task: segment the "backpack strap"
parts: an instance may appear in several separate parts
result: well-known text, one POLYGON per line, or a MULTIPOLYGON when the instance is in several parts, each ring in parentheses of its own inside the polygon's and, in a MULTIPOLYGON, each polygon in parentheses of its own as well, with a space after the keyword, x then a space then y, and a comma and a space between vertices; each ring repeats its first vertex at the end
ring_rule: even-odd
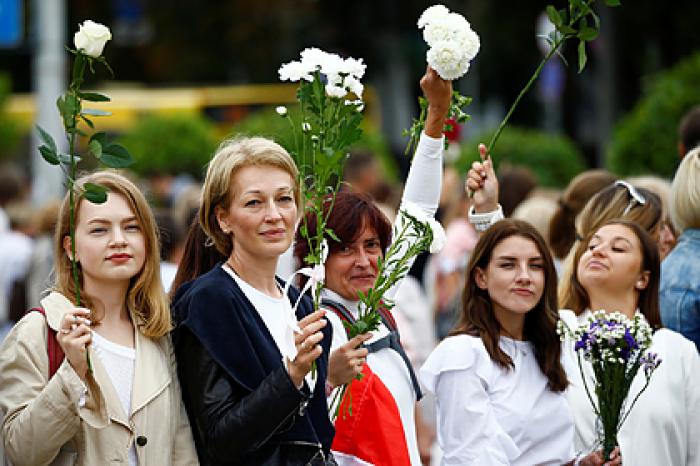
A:
MULTIPOLYGON (((50 327, 47 321, 47 350, 49 362, 49 380, 55 374, 61 365, 65 357, 64 353, 57 340, 57 332, 50 327)), ((36 307, 29 310, 27 313, 32 312, 38 312, 43 315, 46 320, 46 314, 44 309, 40 307, 36 307)))
MULTIPOLYGON (((406 354, 404 349, 401 344, 400 337, 396 323, 390 311, 382 306, 378 310, 383 322, 390 331, 390 333, 372 343, 362 345, 367 348, 369 353, 375 353, 381 350, 389 348, 397 352, 406 365, 417 400, 420 400, 423 396, 418 380, 412 365, 406 354)), ((323 306, 328 308, 339 316, 342 321, 352 324, 356 320, 348 309, 341 303, 325 298, 320 302, 323 306)), ((346 334, 350 337, 346 326, 346 334)))

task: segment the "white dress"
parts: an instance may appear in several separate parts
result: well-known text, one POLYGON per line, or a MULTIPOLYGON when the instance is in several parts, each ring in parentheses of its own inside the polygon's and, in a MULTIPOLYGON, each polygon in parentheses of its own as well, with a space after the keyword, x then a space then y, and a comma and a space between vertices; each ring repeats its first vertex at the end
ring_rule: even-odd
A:
MULTIPOLYGON (((658 466, 700 466, 700 359, 694 344, 679 334, 667 329, 660 329, 654 335, 650 351, 658 353, 663 362, 653 374, 649 385, 637 402, 618 435, 623 465, 658 466)), ((596 441, 596 418, 586 394, 577 364, 567 373, 571 385, 566 393, 574 416, 576 429, 575 446, 577 450, 589 450, 596 441)), ((577 317, 571 310, 561 310, 560 317, 572 328, 586 322, 589 310, 577 317)), ((644 373, 640 370, 631 386, 629 400, 637 394, 645 382, 644 373)), ((571 343, 565 346, 573 361, 577 357, 571 343)), ((592 367, 586 361, 582 361, 585 372, 593 377, 592 367)))
POLYGON ((443 452, 442 465, 472 465, 476 466, 509 465, 529 466, 538 465, 561 465, 574 459, 573 443, 574 429, 573 421, 564 393, 554 393, 547 388, 547 380, 536 361, 531 343, 500 337, 499 347, 513 359, 514 368, 507 371, 492 361, 480 338, 468 335, 447 337, 434 351, 420 371, 421 380, 437 398, 438 442, 443 452))

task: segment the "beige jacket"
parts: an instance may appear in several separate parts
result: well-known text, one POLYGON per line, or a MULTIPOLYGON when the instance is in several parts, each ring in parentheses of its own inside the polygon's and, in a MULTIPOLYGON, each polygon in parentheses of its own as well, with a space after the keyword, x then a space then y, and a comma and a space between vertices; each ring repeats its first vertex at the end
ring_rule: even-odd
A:
POLYGON ((52 378, 48 380, 47 323, 56 330, 63 315, 74 306, 59 293, 53 293, 41 301, 48 319, 37 312, 30 313, 17 323, 0 348, 0 416, 6 458, 15 466, 128 464, 128 450, 135 441, 139 466, 186 465, 198 464, 188 420, 182 403, 173 350, 168 336, 153 341, 136 331, 136 353, 131 413, 126 414, 104 367, 95 353, 91 351, 92 380, 82 408, 79 404, 85 386, 66 359, 52 378))

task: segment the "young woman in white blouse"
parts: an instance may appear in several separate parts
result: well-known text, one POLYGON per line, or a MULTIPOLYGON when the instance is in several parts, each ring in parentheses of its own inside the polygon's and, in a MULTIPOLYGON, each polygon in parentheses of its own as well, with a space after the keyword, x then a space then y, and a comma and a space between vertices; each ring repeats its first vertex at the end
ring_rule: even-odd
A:
MULTIPOLYGON (((591 309, 622 312, 630 318, 640 312, 655 330, 650 351, 657 353, 663 361, 653 374, 648 388, 640 397, 617 437, 625 463, 633 465, 655 465, 696 466, 700 463, 700 359, 693 343, 678 333, 661 327, 658 296, 660 270, 657 244, 645 230, 636 223, 625 220, 612 220, 605 223, 585 239, 574 253, 576 268, 570 284, 570 299, 562 304, 569 309, 560 311, 562 319, 572 328, 586 321, 591 309)), ((578 368, 568 373, 571 383, 567 396, 575 419, 577 449, 588 448, 596 442, 596 418, 586 394, 578 368)), ((635 396, 646 382, 641 370, 631 385, 630 396, 635 396)), ((592 367, 584 360, 583 367, 587 376, 592 377, 592 367)), ((576 357, 572 344, 566 346, 572 357, 576 357)))
POLYGON ((132 182, 115 172, 102 170, 77 181, 75 248, 73 252, 69 234, 69 196, 65 196, 58 218, 54 242, 56 278, 52 292, 41 301, 43 313, 30 312, 16 324, 0 349, 0 415, 5 452, 13 465, 91 465, 111 463, 130 465, 191 465, 198 464, 188 420, 183 406, 169 334, 171 327, 170 309, 159 277, 159 251, 155 219, 143 195, 132 182), (82 195, 86 183, 99 184, 107 189, 107 200, 101 204, 92 203, 82 195), (78 262, 80 289, 75 289, 70 257, 78 262), (74 305, 79 290, 84 308, 74 305), (86 355, 90 354, 91 370, 86 355))
MULTIPOLYGON (((461 318, 455 329, 433 352, 420 372, 422 381, 436 395, 438 410, 438 440, 443 452, 442 465, 557 465, 574 463, 574 423, 564 393, 568 385, 558 337, 555 331, 557 317, 556 274, 551 256, 541 235, 527 222, 507 219, 496 223, 483 234, 473 252, 467 270, 461 318)), ((597 465, 604 463, 598 452, 576 460, 576 464, 597 465)), ((613 464, 620 464, 617 457, 613 464)))

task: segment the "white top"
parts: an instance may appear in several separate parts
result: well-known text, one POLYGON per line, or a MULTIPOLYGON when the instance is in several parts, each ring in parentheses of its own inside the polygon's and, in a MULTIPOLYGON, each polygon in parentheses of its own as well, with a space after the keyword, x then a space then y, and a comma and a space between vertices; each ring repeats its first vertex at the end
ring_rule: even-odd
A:
MULTIPOLYGON (((388 348, 373 353, 369 353, 366 359, 366 363, 387 389, 393 397, 404 429, 411 465, 421 465, 417 443, 415 425, 415 416, 416 398, 408 369, 398 352, 388 348)), ((348 340, 342 321, 334 312, 329 312, 325 315, 333 328, 333 337, 331 351, 345 344, 348 340)), ((327 289, 323 289, 323 296, 344 305, 356 319, 358 316, 358 301, 347 301, 339 295, 327 289)), ((382 322, 378 329, 372 332, 374 336, 365 344, 372 343, 389 334, 389 330, 382 322)), ((348 458, 342 454, 336 460, 340 466, 356 465, 354 457, 348 458)))
MULTIPOLYGON (((92 334, 92 345, 94 352, 99 358, 101 362, 105 367, 114 388, 120 400, 122 407, 127 418, 131 416, 131 404, 134 370, 136 355, 135 348, 119 345, 105 338, 93 331, 92 334)), ((136 466, 138 465, 135 447, 132 441, 129 450, 128 456, 130 466, 136 466)))
MULTIPOLYGON (((366 362, 392 395, 398 409, 406 438, 411 465, 421 465, 417 443, 415 427, 415 416, 416 398, 408 369, 400 355, 394 350, 386 349, 368 355, 366 362)), ((402 198, 402 204, 410 202, 420 207, 429 217, 433 217, 437 209, 442 185, 444 136, 440 138, 433 138, 422 132, 408 175, 402 198)), ((347 342, 347 335, 341 319, 334 312, 329 312, 326 316, 333 327, 333 336, 331 352, 347 342)), ((349 301, 327 289, 323 289, 323 296, 341 303, 357 318, 359 301, 349 301)), ((367 343, 371 343, 389 334, 389 329, 382 323, 367 343)), ((357 463, 355 458, 348 458, 341 454, 337 459, 339 466, 347 466, 357 463)), ((401 285, 401 279, 386 294, 386 298, 393 298, 401 285)), ((410 270, 413 261, 407 265, 410 270)))
POLYGON ((443 451, 442 465, 499 465, 560 465, 572 460, 574 456, 573 444, 574 428, 573 421, 564 393, 554 393, 547 388, 547 379, 541 371, 534 355, 531 343, 500 337, 500 347, 513 359, 514 369, 506 371, 492 361, 480 338, 467 335, 458 335, 442 340, 420 371, 420 378, 430 392, 435 393, 437 401, 438 442, 443 451))
MULTIPOLYGON (((638 465, 700 466, 700 359, 694 344, 679 334, 667 329, 661 329, 654 334, 650 351, 658 353, 663 362, 652 375, 649 386, 640 397, 621 429, 618 438, 624 464, 638 465)), ((582 384, 582 380, 577 364, 572 372, 566 372, 571 384, 568 393, 568 398, 574 416, 576 429, 575 444, 577 450, 588 450, 595 442, 595 416, 582 384)), ((587 320, 588 311, 577 317, 572 311, 562 310, 559 315, 572 329, 587 320)), ((632 384, 629 397, 635 397, 645 382, 644 372, 640 370, 632 384)), ((592 366, 587 362, 582 360, 585 373, 593 378, 592 366)), ((564 346, 575 362, 576 356, 572 343, 564 346)), ((592 382, 587 385, 592 390, 592 382)), ((595 400, 595 393, 591 393, 595 400)))
MULTIPOLYGON (((221 266, 235 281, 256 310, 260 316, 272 337, 278 349, 283 348, 288 344, 287 340, 291 337, 293 339, 293 334, 287 325, 284 317, 286 313, 291 312, 291 305, 287 297, 275 298, 268 295, 253 287, 237 275, 226 263, 221 266)), ((305 378, 308 385, 312 390, 315 386, 311 373, 308 373, 305 378)), ((286 368, 287 362, 284 356, 282 356, 282 363, 286 368)))

